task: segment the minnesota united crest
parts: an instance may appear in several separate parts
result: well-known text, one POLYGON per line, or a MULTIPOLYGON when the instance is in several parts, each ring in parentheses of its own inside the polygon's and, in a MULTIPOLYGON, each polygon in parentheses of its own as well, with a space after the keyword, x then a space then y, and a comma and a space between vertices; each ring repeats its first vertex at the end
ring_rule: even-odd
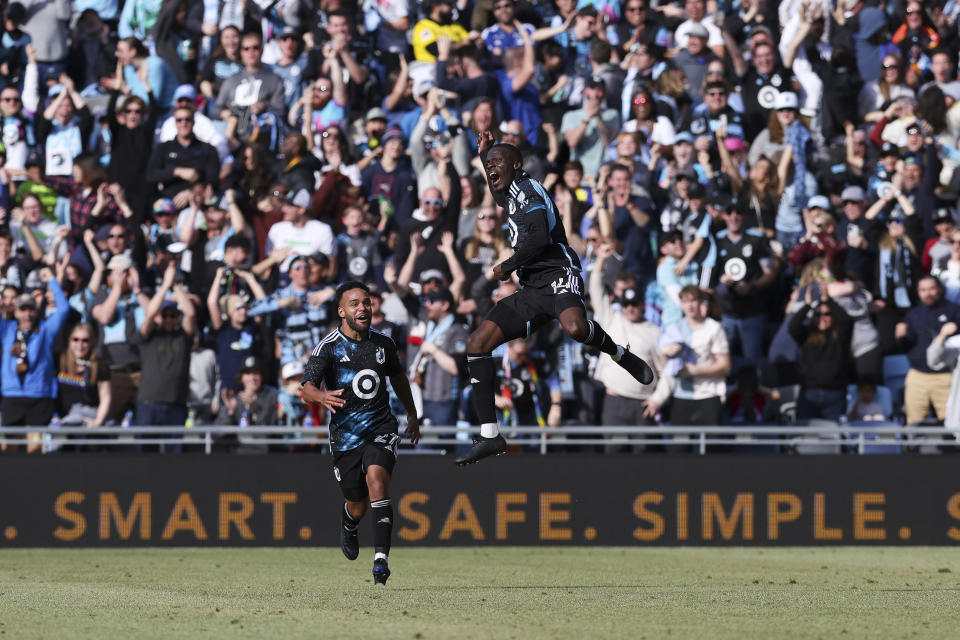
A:
POLYGON ((382 347, 378 347, 376 353, 376 362, 379 364, 384 364, 386 359, 385 351, 382 347))

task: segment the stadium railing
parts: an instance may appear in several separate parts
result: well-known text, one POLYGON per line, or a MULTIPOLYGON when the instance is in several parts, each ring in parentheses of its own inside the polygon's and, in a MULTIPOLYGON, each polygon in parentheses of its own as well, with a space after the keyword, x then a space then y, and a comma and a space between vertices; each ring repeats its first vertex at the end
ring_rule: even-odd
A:
MULTIPOLYGON (((715 451, 770 452, 813 454, 857 453, 863 454, 913 452, 933 453, 945 448, 960 448, 960 432, 936 426, 900 426, 889 423, 827 424, 821 422, 815 425, 765 426, 565 426, 557 428, 507 427, 502 430, 509 444, 529 452, 543 454, 566 450, 603 447, 606 451, 627 447, 654 447, 704 455, 715 451)), ((188 451, 210 453, 232 447, 313 447, 326 450, 327 435, 325 427, 250 426, 246 427, 196 426, 142 427, 0 427, 0 444, 25 445, 28 433, 40 438, 43 453, 53 453, 66 446, 73 448, 123 448, 183 446, 188 451)), ((446 449, 469 445, 471 436, 480 433, 477 427, 423 426, 420 444, 415 448, 404 439, 399 450, 405 453, 441 453, 446 449)))

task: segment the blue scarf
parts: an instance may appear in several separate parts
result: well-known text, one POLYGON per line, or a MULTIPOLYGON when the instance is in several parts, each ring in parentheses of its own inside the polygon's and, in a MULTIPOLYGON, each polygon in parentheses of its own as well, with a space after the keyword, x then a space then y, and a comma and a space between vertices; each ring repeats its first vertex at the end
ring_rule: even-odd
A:
POLYGON ((797 206, 805 207, 807 199, 805 180, 806 172, 805 168, 806 148, 812 137, 810 133, 803 124, 795 120, 786 131, 787 143, 792 147, 792 151, 795 170, 794 181, 794 201, 797 206))

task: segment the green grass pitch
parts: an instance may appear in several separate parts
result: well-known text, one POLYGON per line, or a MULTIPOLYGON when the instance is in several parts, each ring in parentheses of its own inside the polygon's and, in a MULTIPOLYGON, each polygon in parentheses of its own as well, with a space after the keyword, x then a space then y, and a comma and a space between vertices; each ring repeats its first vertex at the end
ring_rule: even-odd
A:
POLYGON ((346 561, 338 549, 220 549, 0 550, 0 638, 485 638, 531 640, 543 638, 945 638, 960 635, 960 556, 953 548, 616 548, 610 547, 396 548, 391 555, 392 576, 385 587, 371 584, 372 551, 363 547, 358 561, 346 561))

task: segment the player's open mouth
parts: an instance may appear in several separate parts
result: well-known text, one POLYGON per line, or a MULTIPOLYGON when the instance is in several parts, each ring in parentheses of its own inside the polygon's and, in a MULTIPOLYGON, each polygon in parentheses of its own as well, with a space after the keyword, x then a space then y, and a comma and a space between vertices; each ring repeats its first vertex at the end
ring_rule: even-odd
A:
POLYGON ((497 171, 488 171, 488 177, 491 185, 495 185, 499 184, 500 176, 497 171))

